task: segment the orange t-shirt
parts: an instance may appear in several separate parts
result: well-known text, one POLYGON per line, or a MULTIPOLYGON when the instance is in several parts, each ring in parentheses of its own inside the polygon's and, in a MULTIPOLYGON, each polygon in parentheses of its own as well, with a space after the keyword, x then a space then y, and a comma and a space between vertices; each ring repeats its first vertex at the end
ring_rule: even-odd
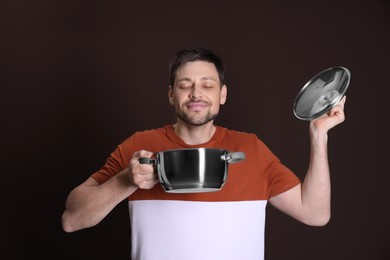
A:
POLYGON ((172 125, 167 125, 160 128, 135 133, 118 145, 116 149, 112 152, 104 165, 96 172, 91 176, 101 184, 127 167, 134 152, 141 150, 147 150, 155 153, 167 150, 185 148, 218 148, 227 150, 231 152, 244 152, 246 156, 245 160, 233 164, 229 164, 228 169, 228 175, 225 183, 221 190, 216 192, 196 193, 166 193, 160 184, 149 190, 137 190, 127 200, 173 200, 196 201, 237 201, 260 200, 267 200, 271 197, 288 190, 300 183, 299 178, 289 169, 280 162, 280 161, 260 139, 254 134, 230 130, 224 127, 216 126, 216 130, 211 140, 206 143, 195 145, 188 145, 176 135, 172 125))

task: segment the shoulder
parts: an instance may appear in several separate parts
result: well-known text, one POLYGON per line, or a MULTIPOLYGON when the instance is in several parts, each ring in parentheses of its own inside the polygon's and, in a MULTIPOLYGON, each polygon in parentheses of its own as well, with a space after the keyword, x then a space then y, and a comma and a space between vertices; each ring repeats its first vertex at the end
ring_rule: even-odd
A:
POLYGON ((238 139, 244 141, 256 141, 260 140, 257 135, 258 134, 242 131, 229 129, 224 127, 219 127, 222 133, 223 137, 223 138, 227 138, 230 139, 230 138, 234 139, 238 139))
POLYGON ((150 129, 136 131, 131 134, 123 140, 121 144, 118 145, 122 146, 126 146, 133 145, 138 142, 151 141, 159 138, 166 133, 166 126, 158 128, 150 129))
POLYGON ((266 153, 270 152, 270 150, 268 146, 259 138, 258 134, 251 132, 237 130, 227 129, 229 128, 220 127, 221 133, 221 138, 223 143, 228 144, 236 144, 236 146, 243 147, 252 151, 257 151, 262 153, 266 152, 266 153))
POLYGON ((150 129, 145 130, 137 131, 131 136, 128 138, 140 139, 144 139, 160 137, 162 135, 166 135, 169 126, 168 125, 162 127, 150 129))

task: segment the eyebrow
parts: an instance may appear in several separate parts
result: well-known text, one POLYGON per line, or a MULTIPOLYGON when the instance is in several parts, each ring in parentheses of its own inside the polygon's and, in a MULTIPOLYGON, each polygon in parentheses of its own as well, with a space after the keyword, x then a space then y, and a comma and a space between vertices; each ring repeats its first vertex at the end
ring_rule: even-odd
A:
MULTIPOLYGON (((201 80, 204 81, 210 80, 216 82, 217 84, 217 79, 216 81, 213 77, 205 76, 207 77, 202 77, 201 80)), ((186 77, 180 79, 179 80, 178 78, 177 83, 185 81, 191 81, 191 79, 186 77)))

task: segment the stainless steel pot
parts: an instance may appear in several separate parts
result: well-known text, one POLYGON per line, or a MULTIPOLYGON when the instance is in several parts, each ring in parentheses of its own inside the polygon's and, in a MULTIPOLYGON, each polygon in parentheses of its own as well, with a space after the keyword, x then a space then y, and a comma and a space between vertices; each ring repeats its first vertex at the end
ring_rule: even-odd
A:
POLYGON ((228 164, 235 163, 245 159, 245 153, 241 152, 230 152, 224 149, 212 148, 190 148, 188 149, 176 149, 163 151, 156 153, 156 159, 146 158, 142 158, 138 161, 143 164, 150 164, 154 165, 160 182, 166 192, 177 193, 186 193, 209 192, 220 190, 225 183, 228 173, 228 164))

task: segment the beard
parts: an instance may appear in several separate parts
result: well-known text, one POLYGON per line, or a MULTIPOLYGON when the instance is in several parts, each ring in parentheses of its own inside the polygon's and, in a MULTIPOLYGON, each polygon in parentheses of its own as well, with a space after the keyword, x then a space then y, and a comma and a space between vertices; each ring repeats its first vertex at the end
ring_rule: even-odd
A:
POLYGON ((197 115, 197 114, 193 116, 187 114, 187 113, 180 111, 182 112, 177 112, 177 117, 179 118, 188 124, 194 126, 200 126, 204 125, 213 120, 218 116, 218 113, 216 113, 212 114, 211 111, 209 111, 204 115, 197 115))

